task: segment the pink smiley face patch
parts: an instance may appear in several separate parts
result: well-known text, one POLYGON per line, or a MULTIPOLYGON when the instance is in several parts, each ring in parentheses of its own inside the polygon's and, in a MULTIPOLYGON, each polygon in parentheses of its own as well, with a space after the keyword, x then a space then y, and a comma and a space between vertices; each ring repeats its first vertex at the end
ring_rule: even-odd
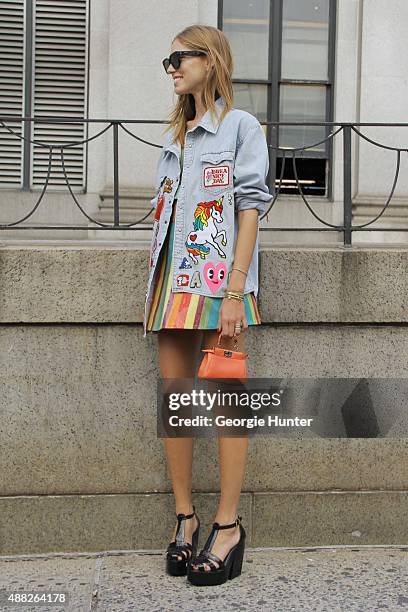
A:
POLYGON ((217 265, 213 262, 207 262, 204 267, 203 273, 205 281, 212 293, 216 292, 225 280, 227 271, 227 267, 225 263, 219 262, 217 265))

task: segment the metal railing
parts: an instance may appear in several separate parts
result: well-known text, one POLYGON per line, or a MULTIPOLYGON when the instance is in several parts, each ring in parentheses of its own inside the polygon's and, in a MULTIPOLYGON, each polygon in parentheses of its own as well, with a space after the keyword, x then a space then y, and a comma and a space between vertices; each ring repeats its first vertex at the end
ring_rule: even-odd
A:
MULTIPOLYGON (((138 136, 128 129, 124 124, 165 124, 169 121, 155 120, 115 120, 62 117, 30 117, 0 116, 0 125, 15 137, 48 150, 49 154, 47 176, 43 187, 37 201, 27 215, 13 222, 0 224, 0 230, 10 229, 95 230, 145 230, 153 227, 142 223, 150 216, 154 208, 141 218, 131 223, 120 223, 119 162, 119 128, 138 141, 152 147, 162 148, 162 145, 156 144, 138 136), (83 145, 100 137, 111 129, 113 134, 113 224, 102 223, 91 217, 83 208, 76 197, 69 182, 64 160, 64 150, 83 145), (22 225, 38 208, 46 192, 51 174, 53 157, 56 152, 60 154, 63 173, 67 188, 75 203, 82 213, 93 225, 34 225, 22 225), (77 142, 54 144, 28 139, 6 126, 7 121, 58 123, 107 123, 108 125, 95 135, 77 142)), ((392 147, 382 144, 367 137, 356 127, 407 127, 408 123, 294 122, 262 122, 262 125, 270 126, 272 142, 277 142, 277 134, 279 126, 325 126, 326 133, 330 127, 331 131, 324 139, 302 147, 291 148, 268 144, 270 151, 281 152, 282 162, 279 180, 270 206, 260 218, 260 221, 268 215, 277 201, 282 188, 287 153, 291 154, 294 175, 301 199, 314 218, 321 223, 322 227, 260 227, 260 231, 321 231, 342 232, 344 245, 351 246, 353 231, 386 231, 403 232, 408 231, 408 227, 383 227, 379 230, 371 226, 384 214, 388 207, 396 187, 399 175, 401 152, 408 152, 407 148, 392 147), (307 149, 313 149, 324 143, 332 144, 333 138, 343 132, 343 223, 338 225, 327 222, 317 214, 307 200, 301 186, 298 176, 296 161, 307 149), (395 151, 397 155, 394 179, 390 194, 378 214, 368 222, 358 225, 352 224, 352 132, 373 145, 391 151, 395 151)))

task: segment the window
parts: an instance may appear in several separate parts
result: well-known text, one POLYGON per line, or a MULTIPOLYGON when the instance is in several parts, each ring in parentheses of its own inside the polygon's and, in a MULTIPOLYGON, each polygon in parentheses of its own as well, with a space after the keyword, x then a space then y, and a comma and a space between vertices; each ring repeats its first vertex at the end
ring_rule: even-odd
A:
MULTIPOLYGON (((27 139, 53 144, 75 142, 84 139, 86 131, 82 123, 70 123, 68 118, 85 117, 86 102, 88 0, 0 0, 0 114, 8 116, 67 117, 66 121, 56 123, 7 121, 5 125, 27 139)), ((0 187, 31 189, 41 189, 45 182, 48 169, 49 149, 19 139, 0 124, 0 145, 2 162, 0 166, 0 187)), ((64 150, 64 163, 70 183, 74 188, 83 189, 85 182, 84 145, 64 150)), ((55 189, 66 190, 60 152, 56 149, 53 156, 49 185, 55 189)))
MULTIPOLYGON (((252 112, 261 122, 272 121, 332 121, 333 96, 334 54, 336 0, 237 0, 219 0, 219 28, 224 31, 230 42, 234 60, 233 84, 236 107, 252 112)), ((316 145, 296 154, 296 165, 299 181, 305 194, 331 197, 331 141, 318 145, 330 132, 330 126, 280 126, 278 131, 270 126, 265 130, 269 145, 291 148, 316 145)), ((286 161, 281 193, 294 194, 299 193, 294 176, 291 153, 285 152, 286 161)), ((278 185, 282 165, 283 152, 271 149, 270 186, 278 185)))

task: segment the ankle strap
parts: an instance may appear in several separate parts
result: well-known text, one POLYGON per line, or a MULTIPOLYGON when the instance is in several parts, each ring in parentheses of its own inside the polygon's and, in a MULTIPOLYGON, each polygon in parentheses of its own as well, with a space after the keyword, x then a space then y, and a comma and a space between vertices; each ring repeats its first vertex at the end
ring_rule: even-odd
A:
POLYGON ((195 507, 193 504, 193 511, 191 514, 187 514, 181 513, 177 514, 177 519, 181 520, 186 519, 192 518, 195 514, 195 507))
POLYGON ((219 530, 221 529, 225 529, 234 527, 240 524, 242 520, 242 516, 237 516, 236 520, 233 523, 221 525, 218 523, 217 522, 213 523, 213 529, 219 530))

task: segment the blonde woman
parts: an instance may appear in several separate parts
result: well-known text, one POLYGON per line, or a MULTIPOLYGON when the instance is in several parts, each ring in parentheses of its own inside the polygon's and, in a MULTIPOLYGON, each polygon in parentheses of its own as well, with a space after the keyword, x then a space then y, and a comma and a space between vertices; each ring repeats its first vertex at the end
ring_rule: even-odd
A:
MULTIPOLYGON (((173 39, 169 58, 162 60, 165 71, 173 81, 177 102, 170 118, 167 137, 157 165, 156 194, 152 201, 155 210, 144 318, 144 337, 148 331, 158 333, 159 363, 162 379, 194 378, 202 348, 214 347, 221 332, 224 347, 233 348, 233 339, 238 341, 237 351, 245 351, 245 335, 249 326, 261 324, 256 300, 258 292, 258 218, 272 200, 265 182, 269 166, 267 145, 262 127, 257 119, 250 113, 233 108, 233 92, 231 78, 233 67, 230 45, 222 31, 210 26, 191 25, 173 39)), ((190 583, 203 585, 218 584, 240 575, 245 543, 245 531, 237 512, 245 471, 248 437, 225 437, 219 437, 220 484, 221 494, 212 529, 203 548, 197 556, 200 523, 192 502, 192 476, 193 438, 163 438, 174 493, 177 521, 172 540, 167 549, 167 572, 172 575, 187 575, 190 583)))

